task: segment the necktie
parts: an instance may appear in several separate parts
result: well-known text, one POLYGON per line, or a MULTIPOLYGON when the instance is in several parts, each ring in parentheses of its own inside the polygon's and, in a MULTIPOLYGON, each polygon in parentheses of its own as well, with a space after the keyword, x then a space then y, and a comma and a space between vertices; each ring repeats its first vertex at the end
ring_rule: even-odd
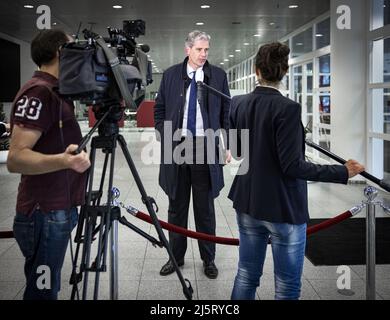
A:
POLYGON ((196 71, 194 71, 193 74, 192 80, 190 86, 190 91, 188 109, 187 129, 192 133, 193 137, 197 136, 196 135, 196 121, 197 101, 197 89, 195 75, 196 71))

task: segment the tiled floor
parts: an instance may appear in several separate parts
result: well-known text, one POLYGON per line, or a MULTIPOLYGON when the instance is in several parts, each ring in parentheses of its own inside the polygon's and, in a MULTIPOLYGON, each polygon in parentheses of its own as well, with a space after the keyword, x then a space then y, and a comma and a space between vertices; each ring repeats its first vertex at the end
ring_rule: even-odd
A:
MULTIPOLYGON (((119 225, 119 299, 149 299, 168 300, 185 299, 176 273, 166 277, 159 276, 160 267, 167 261, 168 255, 164 249, 156 248, 136 233, 121 225, 119 225)), ((184 277, 190 280, 194 291, 193 299, 229 299, 237 266, 239 248, 217 245, 216 263, 219 269, 219 276, 217 280, 210 280, 203 275, 202 265, 196 240, 189 239, 185 264, 181 269, 184 277)), ((352 289, 344 294, 338 292, 336 267, 314 267, 309 260, 305 259, 301 299, 308 300, 331 299, 365 299, 365 266, 351 266, 352 289)), ((129 130, 123 133, 136 166, 148 195, 155 198, 160 209, 158 215, 159 219, 167 221, 167 198, 158 185, 158 164, 150 159, 159 159, 158 147, 152 151, 150 139, 154 134, 150 131, 129 130)), ((315 183, 309 183, 309 205, 312 218, 325 218, 334 216, 360 203, 364 198, 363 193, 364 185, 342 185, 315 183)), ((0 239, 0 299, 21 299, 24 288, 23 259, 16 242, 12 239, 0 239)), ((232 164, 224 169, 226 187, 215 202, 217 219, 217 235, 236 238, 238 234, 234 212, 227 196, 236 166, 232 164)), ((8 172, 4 164, 0 164, 0 231, 10 230, 12 226, 16 194, 19 176, 8 172)), ((121 191, 121 201, 146 212, 138 190, 121 152, 117 152, 114 183, 121 191)), ((268 251, 261 284, 257 291, 257 299, 273 299, 274 294, 272 257, 268 251)), ((376 269, 377 275, 376 287, 378 299, 390 299, 390 265, 378 265, 376 269)), ((72 269, 69 249, 62 273, 62 288, 59 299, 69 299, 71 290, 68 281, 72 269)), ((157 236, 154 227, 125 213, 122 209, 122 213, 132 223, 153 236, 157 236)), ((99 299, 109 299, 109 272, 101 275, 99 299)), ((96 170, 101 173, 102 157, 99 151, 99 156, 96 162, 96 170)), ((189 223, 189 227, 194 230, 193 214, 191 209, 189 223)), ((89 293, 93 288, 93 276, 90 277, 89 293)), ((385 216, 381 209, 376 216, 385 216)), ((363 211, 358 217, 365 217, 363 211)), ((379 198, 385 197, 380 193, 379 198)))

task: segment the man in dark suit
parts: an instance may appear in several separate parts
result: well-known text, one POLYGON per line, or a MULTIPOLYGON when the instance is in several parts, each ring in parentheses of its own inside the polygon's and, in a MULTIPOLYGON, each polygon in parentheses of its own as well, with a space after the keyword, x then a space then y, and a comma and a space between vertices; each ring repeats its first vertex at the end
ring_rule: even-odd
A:
MULTIPOLYGON (((222 155, 220 151, 220 144, 216 132, 222 128, 227 132, 230 102, 210 92, 198 92, 196 81, 201 81, 229 95, 227 76, 223 70, 208 63, 207 59, 209 50, 210 36, 203 32, 193 31, 188 36, 185 43, 187 57, 184 62, 173 66, 164 72, 156 102, 154 115, 155 121, 155 127, 161 140, 161 161, 159 179, 159 183, 169 198, 168 223, 187 228, 190 193, 192 188, 194 217, 197 231, 208 234, 215 235, 216 222, 215 217, 214 200, 224 186, 222 166, 225 162, 230 162, 230 151, 222 155)), ((200 241, 198 243, 205 274, 208 278, 215 279, 218 275, 218 270, 214 262, 215 256, 215 243, 200 241)), ((183 266, 187 243, 187 237, 170 232, 169 237, 170 245, 179 266, 183 266)), ((160 274, 164 276, 174 272, 174 267, 172 261, 168 261, 161 269, 160 274)))

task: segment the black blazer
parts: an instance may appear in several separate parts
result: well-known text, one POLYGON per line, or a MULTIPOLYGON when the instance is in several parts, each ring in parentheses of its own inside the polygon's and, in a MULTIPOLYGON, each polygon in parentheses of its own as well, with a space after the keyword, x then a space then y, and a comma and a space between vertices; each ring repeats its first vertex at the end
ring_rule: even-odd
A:
MULTIPOLYGON (((249 129, 249 157, 243 161, 249 161, 249 171, 243 175, 236 175, 228 197, 233 201, 233 207, 240 213, 246 213, 257 219, 277 223, 303 224, 309 221, 306 180, 328 182, 342 183, 346 184, 348 180, 348 171, 345 166, 337 165, 317 165, 305 161, 305 149, 304 130, 301 120, 301 105, 285 97, 276 89, 265 87, 257 87, 253 93, 232 98, 230 121, 230 129, 249 129)), ((238 142, 239 152, 234 156, 245 155, 244 149, 245 145, 241 143, 239 134, 237 141, 232 134, 231 139, 232 152, 235 146, 238 142)))
MULTIPOLYGON (((186 58, 183 63, 172 66, 164 72, 156 101, 154 112, 155 128, 160 133, 161 141, 161 161, 159 177, 159 184, 165 192, 171 199, 175 199, 177 185, 178 167, 175 163, 169 164, 164 164, 164 153, 168 153, 172 154, 179 142, 174 140, 169 150, 165 150, 164 137, 164 121, 172 122, 172 132, 165 132, 165 138, 171 139, 176 130, 182 128, 186 95, 186 91, 191 81, 187 74, 187 66, 188 58, 186 58)), ((202 90, 203 100, 200 106, 202 113, 204 129, 211 129, 215 132, 222 128, 228 131, 230 102, 213 93, 206 90, 202 90)), ((225 71, 206 62, 203 68, 204 74, 204 82, 225 94, 230 96, 227 79, 225 71)), ((215 155, 216 159, 215 164, 209 164, 211 187, 211 191, 213 198, 218 197, 220 190, 224 187, 223 172, 223 168, 219 163, 218 140, 215 143, 215 155)))

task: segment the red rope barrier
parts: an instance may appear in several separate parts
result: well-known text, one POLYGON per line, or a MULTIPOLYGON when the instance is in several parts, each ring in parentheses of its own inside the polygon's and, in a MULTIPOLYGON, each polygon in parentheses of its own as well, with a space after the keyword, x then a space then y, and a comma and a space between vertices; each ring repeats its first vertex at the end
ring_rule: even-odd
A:
POLYGON ((14 238, 14 236, 13 231, 3 231, 5 232, 0 232, 0 239, 14 238))
MULTIPOLYGON (((176 226, 160 220, 158 220, 162 228, 173 232, 188 236, 188 237, 196 239, 214 242, 218 244, 231 245, 239 245, 239 239, 218 237, 207 234, 197 232, 180 227, 176 226)), ((352 209, 339 215, 334 218, 327 220, 319 224, 312 226, 307 229, 307 237, 317 232, 330 227, 343 221, 353 216, 352 209)), ((148 223, 152 224, 152 220, 150 216, 142 212, 138 211, 134 216, 148 223)))
MULTIPOLYGON (((196 232, 159 220, 158 220, 162 228, 172 232, 178 233, 195 239, 208 241, 213 242, 220 244, 231 245, 238 245, 239 241, 238 239, 218 237, 203 233, 196 232)), ((148 223, 152 224, 152 220, 150 216, 139 211, 134 215, 138 218, 148 223)))
MULTIPOLYGON (((158 220, 162 228, 172 232, 182 234, 195 239, 213 242, 218 244, 231 245, 239 246, 239 240, 234 238, 227 238, 209 235, 210 234, 201 233, 190 230, 159 220, 158 220)), ((324 229, 328 228, 341 222, 353 216, 351 209, 339 215, 334 218, 327 220, 319 224, 312 226, 307 229, 307 236, 309 236, 324 229)), ((150 216, 142 212, 138 211, 138 212, 132 215, 148 223, 152 224, 152 220, 150 216)), ((14 236, 12 231, 7 231, 3 232, 0 232, 0 239, 13 238, 14 236)))
POLYGON ((307 236, 309 236, 317 232, 330 227, 343 221, 348 219, 353 216, 352 212, 350 211, 345 211, 347 212, 343 213, 336 217, 325 221, 319 224, 312 226, 307 229, 307 236))

